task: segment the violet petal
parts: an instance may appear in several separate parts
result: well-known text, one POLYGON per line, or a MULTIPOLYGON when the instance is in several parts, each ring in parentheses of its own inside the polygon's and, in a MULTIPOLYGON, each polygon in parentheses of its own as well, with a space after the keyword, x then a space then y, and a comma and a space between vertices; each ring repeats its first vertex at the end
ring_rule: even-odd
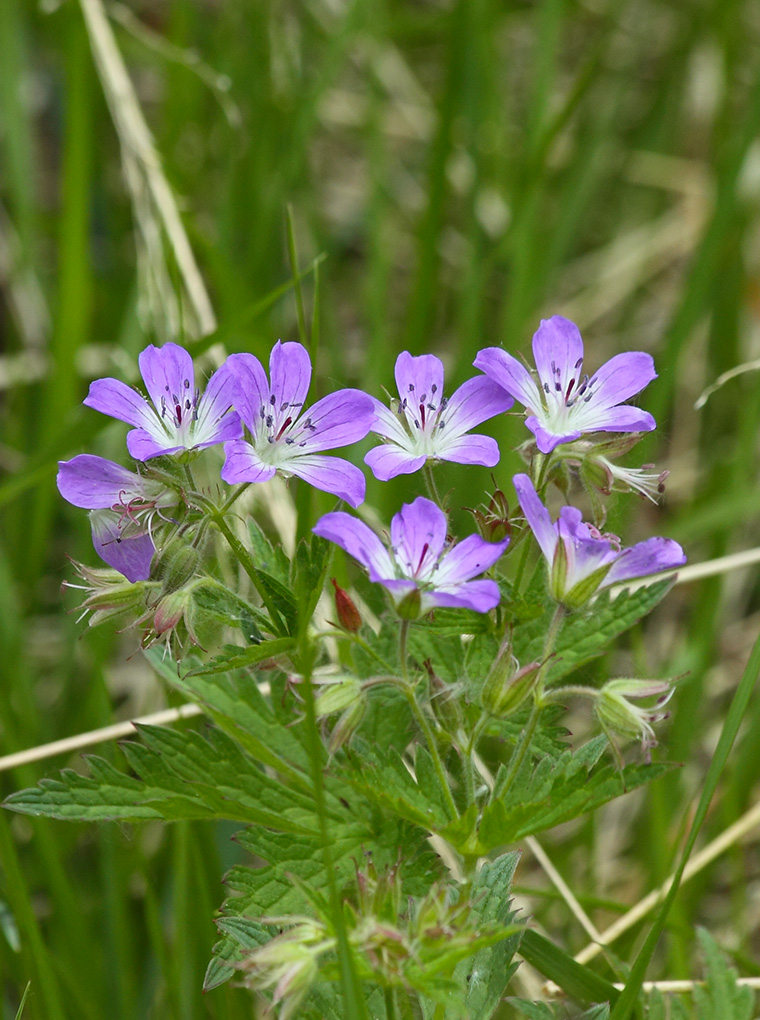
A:
POLYGON ((444 586, 423 594, 423 605, 427 598, 435 606, 457 608, 468 608, 480 613, 484 613, 496 607, 500 601, 500 591, 497 583, 492 580, 484 579, 474 581, 464 582, 449 589, 444 586))
POLYGON ((529 477, 524 474, 519 474, 513 477, 513 483, 516 490, 521 508, 536 538, 544 556, 550 566, 553 562, 558 536, 553 526, 549 512, 541 501, 529 477))
POLYGON ((328 395, 318 401, 308 409, 297 424, 305 426, 306 422, 310 423, 307 431, 303 433, 303 447, 310 454, 342 447, 363 439, 369 431, 374 415, 374 409, 370 397, 358 389, 344 389, 328 395))
POLYGON ((302 479, 317 489, 331 493, 344 500, 352 506, 357 507, 365 500, 366 482, 364 475, 360 469, 342 458, 309 454, 296 457, 282 465, 281 469, 302 479))
POLYGON ((434 502, 420 495, 410 504, 404 504, 398 514, 393 517, 391 524, 391 544, 399 567, 403 573, 410 577, 426 579, 426 574, 436 563, 445 543, 447 528, 446 516, 434 502))
POLYGON ((87 509, 105 509, 121 503, 127 504, 132 499, 144 495, 140 478, 134 473, 116 463, 95 455, 81 454, 68 461, 60 461, 58 467, 57 486, 62 496, 72 505, 87 509))
POLYGON ((425 403, 433 400, 437 403, 443 394, 444 371, 442 362, 435 355, 424 355, 414 356, 405 351, 398 355, 395 366, 395 378, 401 400, 406 399, 413 407, 421 402, 425 403))
POLYGON ((493 438, 475 434, 462 436, 448 443, 441 444, 440 453, 440 458, 451 462, 463 464, 474 464, 489 467, 495 466, 500 458, 500 451, 497 443, 493 438))
POLYGON ((146 388, 160 417, 164 403, 173 409, 176 404, 183 405, 186 398, 192 400, 195 392, 195 380, 192 356, 183 348, 176 344, 169 342, 160 347, 150 345, 141 352, 138 358, 138 363, 146 388))
POLYGON ((639 392, 657 377, 652 356, 643 352, 627 352, 616 355, 608 361, 595 373, 591 383, 593 394, 593 403, 595 407, 610 407, 623 402, 639 392))
POLYGON ((294 417, 302 411, 310 385, 312 370, 311 362, 308 352, 302 344, 295 342, 282 343, 278 341, 272 350, 270 357, 270 370, 271 392, 276 396, 279 409, 286 403, 288 412, 294 417))
POLYGON ((131 457, 140 461, 145 461, 160 455, 169 455, 181 452, 186 448, 183 446, 171 445, 171 441, 177 437, 162 436, 162 441, 158 442, 152 433, 140 428, 129 432, 126 439, 127 449, 131 457))
POLYGON ((528 428, 535 436, 537 446, 540 452, 546 454, 550 453, 555 447, 563 443, 570 442, 580 438, 582 434, 580 430, 573 430, 569 429, 558 434, 548 431, 535 416, 530 415, 526 418, 525 423, 528 428))
POLYGON ((391 443, 379 445, 368 452, 365 457, 365 461, 379 481, 387 481, 401 474, 410 474, 420 469, 426 462, 427 457, 411 454, 401 447, 391 443))
POLYGON ((395 573, 392 561, 387 550, 375 533, 368 525, 351 515, 341 511, 336 511, 325 515, 318 521, 312 530, 317 535, 335 543, 369 570, 372 581, 383 581, 393 578, 395 573))
POLYGON ((454 546, 441 560, 435 575, 435 589, 467 581, 489 569, 501 556, 509 543, 509 539, 494 543, 488 542, 476 534, 471 534, 454 546))
POLYGON ((237 389, 235 379, 226 363, 213 373, 199 402, 194 430, 197 448, 242 438, 243 433, 242 424, 236 411, 232 410, 237 389))
POLYGON ((155 550, 152 540, 147 532, 135 530, 131 533, 128 529, 123 532, 119 527, 121 516, 108 510, 93 510, 90 515, 93 544, 98 555, 109 565, 121 573, 132 583, 150 578, 151 561, 155 550))
POLYGON ((258 483, 268 481, 276 475, 276 469, 262 460, 252 445, 244 440, 234 440, 226 443, 224 447, 225 461, 221 471, 221 478, 229 484, 236 484, 245 482, 258 483))
POLYGON ((142 395, 121 381, 113 378, 104 378, 93 381, 90 385, 88 395, 82 402, 87 406, 105 414, 160 435, 164 430, 142 395))
POLYGON ((508 410, 514 403, 514 399, 499 385, 487 377, 479 376, 468 380, 452 394, 442 414, 446 434, 461 435, 487 420, 508 410))
POLYGON ((252 433, 256 432, 260 421, 262 408, 267 409, 269 402, 270 390, 265 370, 258 359, 249 353, 230 354, 225 363, 232 392, 232 403, 244 423, 252 433))
POLYGON ((548 319, 542 320, 534 336, 532 345, 536 367, 542 384, 547 385, 558 394, 567 395, 571 380, 578 380, 581 374, 583 358, 583 342, 577 326, 569 320, 556 314, 548 319))
POLYGON ((531 411, 541 407, 540 396, 535 382, 523 364, 501 348, 491 347, 480 351, 473 362, 474 366, 482 371, 489 378, 531 411))
POLYGON ((673 540, 661 537, 653 537, 623 551, 617 559, 606 578, 605 584, 609 585, 627 580, 678 568, 686 564, 686 557, 681 546, 673 540))

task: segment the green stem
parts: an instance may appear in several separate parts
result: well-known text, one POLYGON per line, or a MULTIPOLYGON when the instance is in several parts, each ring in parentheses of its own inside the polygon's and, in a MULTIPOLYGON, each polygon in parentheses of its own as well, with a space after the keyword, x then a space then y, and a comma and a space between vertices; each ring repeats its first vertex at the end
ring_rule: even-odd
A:
POLYGON ((531 545, 528 541, 524 545, 521 556, 515 576, 514 583, 514 592, 519 593, 531 545))
POLYGON ((507 773, 504 779, 499 785, 498 790, 494 789, 494 797, 503 800, 509 792, 517 776, 530 747, 543 706, 543 702, 536 698, 533 703, 532 709, 527 724, 521 733, 520 738, 510 759, 507 773))
POLYGON ((312 673, 315 650, 307 636, 305 624, 300 636, 298 662, 303 680, 302 686, 307 746, 312 775, 315 807, 318 818, 324 864, 327 878, 333 921, 337 938, 337 946, 341 991, 344 999, 345 1015, 360 1020, 366 1018, 366 1011, 359 981, 355 969, 344 918, 342 905, 336 880, 331 839, 328 826, 328 819, 323 770, 323 749, 317 723, 312 673))
POLYGON ((217 528, 221 531, 239 562, 249 577, 267 609, 273 622, 277 624, 280 619, 279 613, 271 602, 269 595, 262 583, 249 552, 237 537, 221 514, 217 511, 212 518, 217 528))
POLYGON ((506 776, 499 785, 498 794, 495 790, 493 794, 503 800, 510 790, 516 778, 528 752, 542 711, 545 706, 543 691, 545 677, 552 652, 564 618, 564 607, 557 605, 547 634, 542 657, 542 663, 535 689, 533 706, 526 726, 523 730, 510 760, 506 776))
POLYGON ((439 507, 443 508, 443 503, 437 488, 434 477, 432 468, 427 461, 423 467, 423 475, 430 497, 439 507))
POLYGON ((233 491, 231 495, 225 503, 219 508, 218 513, 222 515, 226 514, 231 507, 249 486, 249 482, 242 482, 233 491))
POLYGON ((396 1010, 393 989, 387 986, 384 990, 384 1000, 386 1015, 386 1020, 396 1020, 397 1015, 396 1010))
POLYGON ((452 819, 456 819, 459 815, 439 753, 434 733, 430 724, 416 698, 409 676, 407 658, 407 643, 409 624, 409 620, 402 620, 401 625, 399 643, 399 650, 404 693, 410 706, 412 712, 425 738, 431 756, 441 789, 452 819))

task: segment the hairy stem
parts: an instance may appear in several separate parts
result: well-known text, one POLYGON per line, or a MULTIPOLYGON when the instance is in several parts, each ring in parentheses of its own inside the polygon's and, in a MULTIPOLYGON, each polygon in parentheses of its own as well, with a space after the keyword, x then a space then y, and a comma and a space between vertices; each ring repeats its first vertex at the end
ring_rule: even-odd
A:
POLYGON ((439 507, 443 508, 443 503, 437 488, 434 477, 432 468, 427 461, 423 467, 423 475, 429 496, 439 507))
POLYGON ((243 544, 234 533, 220 512, 215 512, 212 517, 214 523, 224 536, 237 559, 249 577, 267 609, 273 622, 277 624, 280 620, 279 614, 272 603, 268 593, 262 583, 250 554, 243 544))
POLYGON ((557 605, 547 634, 542 657, 542 664, 537 680, 531 714, 510 759, 506 776, 499 786, 498 795, 500 799, 504 799, 510 790, 529 751, 541 713, 546 704, 543 693, 545 676, 553 649, 564 618, 564 607, 557 605))
POLYGON ((438 749, 436 738, 431 726, 416 698, 413 686, 409 678, 407 644, 409 624, 409 620, 402 620, 399 639, 399 652, 404 692, 413 714, 425 738, 439 782, 443 796, 452 819, 458 818, 458 812, 438 749))

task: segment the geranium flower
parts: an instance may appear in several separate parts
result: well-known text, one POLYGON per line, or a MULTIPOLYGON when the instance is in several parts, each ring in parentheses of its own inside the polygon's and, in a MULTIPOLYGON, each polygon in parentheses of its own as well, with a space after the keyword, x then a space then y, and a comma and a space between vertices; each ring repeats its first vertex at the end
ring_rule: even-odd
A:
POLYGON ((583 342, 576 324, 558 315, 541 322, 533 338, 533 350, 538 378, 538 383, 520 361, 500 348, 486 348, 478 353, 473 364, 524 405, 529 413, 525 424, 534 433, 539 451, 548 455, 557 445, 578 439, 583 433, 649 431, 655 428, 654 418, 644 410, 621 403, 639 392, 656 377, 652 356, 641 351, 617 354, 590 377, 583 373, 583 342))
POLYGON ((458 463, 495 466, 501 453, 494 439, 480 435, 467 435, 469 430, 512 406, 514 401, 500 386, 483 377, 469 379, 448 398, 443 395, 444 372, 442 361, 433 355, 412 356, 406 351, 398 356, 395 367, 395 378, 400 398, 391 410, 373 397, 375 415, 371 430, 388 441, 368 452, 365 461, 379 480, 386 481, 400 474, 408 474, 419 470, 428 459, 446 460, 458 463))
POLYGON ((368 569, 370 580, 385 586, 397 607, 412 604, 418 615, 437 607, 463 607, 486 613, 498 604, 500 596, 498 585, 492 580, 471 580, 495 564, 507 547, 509 539, 491 544, 474 533, 452 547, 446 542, 447 518, 435 503, 420 496, 410 504, 405 504, 391 521, 390 548, 386 547, 366 524, 346 513, 336 512, 324 515, 313 529, 316 534, 337 544, 368 569))
POLYGON ((83 454, 59 463, 57 483, 61 495, 69 502, 78 507, 91 510, 90 518, 94 548, 102 559, 132 582, 148 579, 155 547, 151 534, 151 525, 156 514, 177 504, 178 496, 159 482, 144 478, 118 464, 94 455, 83 454))
POLYGON ((677 568, 685 564, 686 558, 680 545, 673 540, 660 537, 651 538, 627 549, 621 548, 618 542, 582 521, 581 511, 574 507, 563 505, 557 520, 553 522, 528 476, 519 473, 513 480, 521 507, 547 562, 549 569, 550 590, 557 601, 569 607, 579 607, 599 590, 620 582, 677 568))
POLYGON ((137 427, 127 435, 127 447, 131 456, 142 461, 155 457, 208 446, 238 438, 242 435, 242 427, 237 414, 231 409, 232 391, 226 364, 212 374, 204 393, 196 388, 193 362, 189 353, 174 342, 158 348, 150 344, 138 357, 141 374, 153 405, 137 391, 117 379, 105 378, 93 382, 83 404, 137 427))
POLYGON ((317 488, 334 494, 356 507, 363 501, 366 484, 362 471, 342 458, 324 456, 324 451, 348 445, 365 437, 371 426, 373 413, 371 397, 359 390, 344 389, 324 397, 303 414, 304 404, 311 380, 311 363, 307 350, 299 343, 278 341, 270 355, 270 383, 259 360, 251 354, 233 354, 226 362, 234 382, 234 406, 251 434, 251 441, 237 440, 225 444, 226 459, 221 474, 227 483, 267 482, 279 471, 286 476, 295 475, 317 488))

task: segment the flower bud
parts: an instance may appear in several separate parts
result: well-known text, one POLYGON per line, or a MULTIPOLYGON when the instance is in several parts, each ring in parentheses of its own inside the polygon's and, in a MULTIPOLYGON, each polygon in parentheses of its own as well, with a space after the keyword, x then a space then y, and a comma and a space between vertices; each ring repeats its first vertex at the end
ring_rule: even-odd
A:
POLYGON ((338 585, 336 579, 332 577, 331 582, 335 591, 334 595, 336 611, 340 625, 346 630, 353 633, 357 632, 360 628, 362 624, 361 616, 356 606, 345 590, 338 585))
POLYGON ((366 698, 362 697, 342 713, 329 736, 328 745, 329 754, 333 755, 342 747, 349 742, 364 718, 367 708, 366 698))
POLYGON ((346 675, 323 680, 320 684, 321 688, 316 698, 315 705, 317 718, 322 718, 342 711, 350 707, 363 698, 363 694, 361 682, 353 676, 346 675))
POLYGON ((162 581, 164 593, 170 593, 180 588, 193 578, 200 561, 200 555, 197 549, 189 544, 180 544, 176 540, 162 551, 154 568, 155 575, 162 581))
POLYGON ((495 718, 504 718, 516 712, 534 691, 540 675, 540 663, 532 662, 521 668, 517 668, 517 663, 511 653, 511 648, 507 647, 502 649, 492 665, 481 693, 481 700, 484 708, 495 718))
POLYGON ((430 690, 430 703, 433 713, 445 733, 451 737, 455 736, 464 723, 460 704, 454 689, 434 673, 429 659, 424 664, 429 676, 430 690))
POLYGON ((157 635, 162 635, 168 631, 174 629, 184 617, 187 609, 192 600, 192 596, 185 590, 181 589, 163 596, 158 602, 155 607, 153 622, 154 629, 157 635))

